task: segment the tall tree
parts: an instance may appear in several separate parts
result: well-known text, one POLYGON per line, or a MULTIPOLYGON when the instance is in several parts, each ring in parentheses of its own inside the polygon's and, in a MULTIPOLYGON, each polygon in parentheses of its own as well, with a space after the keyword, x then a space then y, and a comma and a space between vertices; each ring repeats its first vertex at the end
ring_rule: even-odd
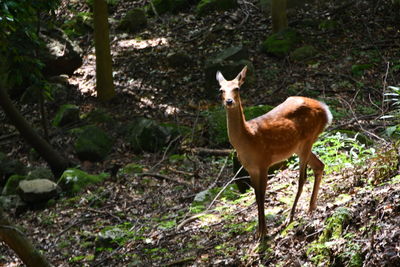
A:
POLYGON ((271 9, 272 25, 272 29, 273 33, 275 33, 283 30, 287 28, 288 27, 287 12, 286 14, 287 4, 287 0, 272 0, 271 9))
POLYGON ((108 101, 115 96, 115 91, 113 82, 112 71, 112 60, 110 50, 109 32, 108 19, 108 15, 107 4, 105 0, 94 0, 94 35, 96 58, 96 89, 98 97, 101 101, 108 101))

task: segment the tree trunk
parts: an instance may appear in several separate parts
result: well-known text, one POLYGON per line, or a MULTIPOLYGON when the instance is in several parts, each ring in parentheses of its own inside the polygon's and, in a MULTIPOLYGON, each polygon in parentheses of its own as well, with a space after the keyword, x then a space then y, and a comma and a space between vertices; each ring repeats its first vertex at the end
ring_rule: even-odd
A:
POLYGON ((4 88, 0 88, 0 105, 3 109, 6 115, 10 121, 17 129, 21 135, 39 154, 48 164, 53 173, 56 178, 60 177, 65 170, 68 166, 68 161, 64 158, 56 151, 39 135, 35 131, 28 123, 15 107, 12 102, 4 88))
POLYGON ((0 210, 0 240, 4 241, 19 257, 23 261, 26 266, 31 267, 50 267, 51 265, 44 257, 44 256, 37 251, 33 246, 29 240, 23 233, 10 223, 1 209, 0 210))
POLYGON ((271 10, 272 22, 272 29, 273 33, 275 33, 283 30, 287 28, 288 26, 287 15, 286 11, 287 5, 287 0, 272 0, 271 10))
POLYGON ((112 60, 110 52, 109 32, 107 4, 105 0, 94 0, 94 38, 95 42, 96 62, 96 89, 98 98, 102 101, 108 101, 115 96, 115 91, 113 82, 112 71, 112 60))

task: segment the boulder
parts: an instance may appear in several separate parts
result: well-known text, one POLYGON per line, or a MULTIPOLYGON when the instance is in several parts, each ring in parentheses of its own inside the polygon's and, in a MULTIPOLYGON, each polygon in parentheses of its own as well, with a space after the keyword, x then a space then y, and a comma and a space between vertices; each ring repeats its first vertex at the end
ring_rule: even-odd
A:
POLYGON ((301 39, 298 33, 292 29, 288 28, 280 32, 271 35, 261 44, 261 50, 266 53, 274 56, 282 58, 288 55, 297 46, 301 39))
POLYGON ((38 167, 36 168, 31 170, 27 173, 26 180, 43 179, 54 180, 54 176, 50 169, 42 167, 38 167))
POLYGON ((143 9, 138 8, 134 8, 134 9, 129 10, 119 23, 118 28, 120 30, 132 33, 134 33, 143 29, 147 26, 147 20, 146 15, 143 9))
POLYGON ((206 59, 205 66, 205 92, 204 96, 210 99, 215 99, 218 95, 219 84, 216 80, 216 75, 217 71, 221 71, 221 72, 227 80, 234 79, 243 68, 245 66, 249 67, 247 72, 246 81, 243 86, 250 86, 255 82, 254 73, 254 69, 253 65, 249 60, 248 51, 244 46, 240 45, 225 49, 217 53, 211 55, 206 59))
POLYGON ((89 125, 78 129, 74 132, 78 132, 78 137, 74 145, 75 152, 80 160, 85 161, 83 160, 94 161, 99 161, 104 160, 111 150, 114 142, 112 138, 109 135, 99 128, 93 125, 89 125))
POLYGON ((290 58, 295 61, 301 62, 314 57, 316 56, 318 52, 317 51, 314 47, 310 45, 306 45, 296 49, 292 52, 290 54, 290 58))
POLYGON ((45 65, 43 69, 44 75, 48 77, 62 74, 66 74, 71 75, 75 70, 81 66, 83 62, 81 57, 82 51, 78 45, 74 42, 70 40, 62 30, 57 28, 41 30, 40 36, 46 45, 47 49, 39 52, 39 57, 45 65))
POLYGON ((227 11, 235 8, 239 5, 238 4, 237 0, 201 0, 198 4, 196 8, 196 12, 199 16, 203 16, 211 13, 215 11, 227 11))
POLYGON ((70 194, 75 194, 79 192, 85 188, 89 185, 101 182, 110 176, 106 173, 102 173, 98 175, 92 175, 78 169, 72 168, 66 170, 59 179, 57 183, 66 191, 70 194))
POLYGON ((140 117, 142 118, 136 118, 133 122, 129 124, 128 129, 128 134, 127 138, 132 148, 135 153, 148 152, 156 152, 161 150, 165 146, 166 146, 171 139, 172 135, 168 129, 157 122, 153 120, 140 117))
POLYGON ((80 118, 79 117, 79 107, 75 105, 70 104, 61 105, 55 116, 52 122, 53 125, 57 127, 62 127, 68 125, 75 124, 73 123, 79 122, 80 118))
POLYGON ((24 180, 19 183, 18 190, 18 194, 22 200, 28 203, 32 203, 43 202, 56 197, 60 193, 60 189, 58 185, 52 181, 47 179, 36 179, 34 180, 24 180))

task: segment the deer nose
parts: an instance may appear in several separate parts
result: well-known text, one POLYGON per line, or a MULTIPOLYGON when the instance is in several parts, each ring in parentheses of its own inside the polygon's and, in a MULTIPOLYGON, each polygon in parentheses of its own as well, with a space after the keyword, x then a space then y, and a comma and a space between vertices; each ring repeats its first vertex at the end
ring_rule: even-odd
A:
POLYGON ((231 105, 233 104, 233 99, 229 99, 231 98, 228 99, 225 101, 226 105, 230 106, 231 105))

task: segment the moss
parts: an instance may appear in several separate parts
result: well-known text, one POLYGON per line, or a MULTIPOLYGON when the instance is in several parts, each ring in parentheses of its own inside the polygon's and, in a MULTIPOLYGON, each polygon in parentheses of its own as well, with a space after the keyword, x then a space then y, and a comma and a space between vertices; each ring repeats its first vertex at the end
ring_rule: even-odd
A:
POLYGON ((79 109, 80 108, 75 105, 69 104, 65 104, 67 105, 62 105, 57 112, 52 122, 53 126, 60 127, 79 121, 79 109))
POLYGON ((115 122, 115 121, 112 116, 102 109, 96 109, 92 111, 83 115, 82 118, 89 122, 90 123, 111 123, 115 122))
POLYGON ((317 53, 317 51, 313 46, 309 45, 305 45, 307 46, 303 46, 294 50, 290 55, 291 58, 296 61, 301 61, 314 57, 317 53))
POLYGON ((112 149, 113 141, 111 137, 110 137, 103 131, 97 127, 92 125, 84 127, 75 132, 80 132, 78 138, 75 143, 74 147, 78 157, 82 160, 99 161, 104 159, 112 149))
POLYGON ((79 192, 87 186, 91 184, 99 183, 109 177, 109 174, 105 173, 102 173, 98 175, 91 175, 81 170, 73 168, 69 169, 67 169, 62 175, 59 180, 58 183, 63 189, 67 191, 71 194, 75 194, 79 192))
POLYGON ((27 179, 26 178, 26 177, 22 175, 13 175, 9 177, 3 189, 2 194, 5 195, 13 195, 17 194, 17 189, 20 181, 27 179))
POLYGON ((214 11, 226 11, 237 7, 238 5, 237 0, 201 0, 198 4, 196 8, 196 11, 198 15, 202 16, 210 13, 214 11))
POLYGON ((261 50, 266 53, 273 55, 277 57, 284 57, 289 54, 300 41, 300 37, 298 33, 292 29, 288 28, 280 32, 270 35, 261 45, 261 50))
POLYGON ((326 220, 325 227, 325 228, 319 240, 321 242, 327 242, 330 240, 339 238, 342 235, 343 229, 349 222, 351 218, 351 214, 349 210, 345 208, 338 208, 332 216, 326 220))
MULTIPOLYGON (((337 209, 332 216, 327 219, 325 223, 325 227, 319 239, 315 241, 310 244, 307 250, 307 254, 311 259, 314 264, 320 266, 330 266, 332 262, 331 263, 333 252, 331 251, 332 247, 338 239, 343 237, 343 230, 349 223, 351 219, 351 214, 349 210, 343 207, 337 209)), ((358 259, 357 247, 354 246, 350 239, 346 247, 348 255, 343 254, 341 261, 348 259, 348 261, 353 261, 354 264, 358 262, 359 258, 358 259)))
POLYGON ((133 33, 138 31, 147 26, 147 19, 144 10, 138 8, 134 8, 134 9, 129 10, 125 16, 120 22, 118 26, 118 29, 133 33))

